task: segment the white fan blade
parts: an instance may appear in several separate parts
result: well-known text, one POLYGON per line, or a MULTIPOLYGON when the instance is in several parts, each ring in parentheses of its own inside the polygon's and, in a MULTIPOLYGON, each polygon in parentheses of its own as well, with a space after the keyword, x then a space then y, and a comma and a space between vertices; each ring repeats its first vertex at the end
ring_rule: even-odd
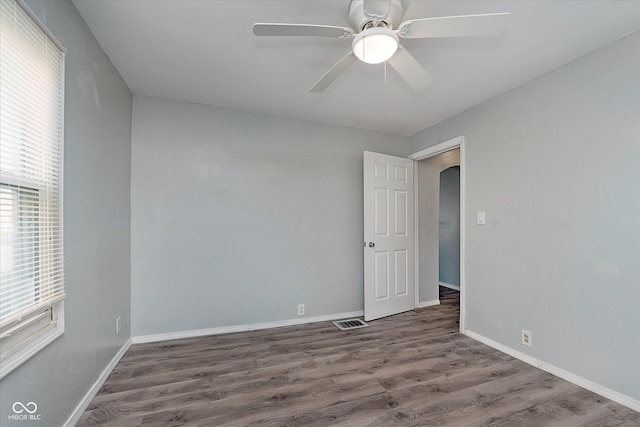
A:
POLYGON ((272 23, 255 23, 253 26, 253 31, 256 36, 299 36, 326 37, 345 38, 353 36, 354 31, 346 27, 319 25, 307 24, 294 24, 272 23))
POLYGON ((363 0, 363 6, 364 14, 370 19, 377 20, 381 20, 385 19, 388 15, 390 6, 390 0, 363 0))
POLYGON ((397 31, 399 37, 412 39, 419 38, 464 37, 489 36, 497 36, 503 33, 506 29, 509 23, 511 13, 496 13, 491 14, 456 16, 417 19, 413 20, 408 20, 400 24, 397 31))
POLYGON ((353 52, 350 52, 341 59, 309 90, 315 93, 324 91, 328 86, 336 80, 338 76, 344 72, 351 64, 358 59, 353 55, 353 52))
POLYGON ((424 69, 407 50, 400 46, 399 48, 393 56, 387 61, 409 85, 413 89, 417 91, 425 89, 431 85, 431 78, 424 69))

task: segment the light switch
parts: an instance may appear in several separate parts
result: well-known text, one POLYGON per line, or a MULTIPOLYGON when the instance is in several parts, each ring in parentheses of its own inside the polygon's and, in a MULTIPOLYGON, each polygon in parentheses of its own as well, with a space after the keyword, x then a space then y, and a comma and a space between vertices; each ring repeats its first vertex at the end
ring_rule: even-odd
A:
POLYGON ((478 212, 477 213, 477 224, 480 225, 485 225, 485 213, 484 211, 480 211, 478 212))

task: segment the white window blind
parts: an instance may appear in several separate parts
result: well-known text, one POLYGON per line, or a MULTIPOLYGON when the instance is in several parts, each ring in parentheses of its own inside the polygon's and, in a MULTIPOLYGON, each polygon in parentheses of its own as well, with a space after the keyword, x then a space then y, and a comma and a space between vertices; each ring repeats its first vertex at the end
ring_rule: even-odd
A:
POLYGON ((62 46, 21 2, 2 0, 0 4, 0 350, 2 361, 2 376, 15 367, 16 359, 26 359, 25 349, 34 353, 61 333, 60 303, 65 297, 64 282, 62 180, 63 165, 62 152, 63 135, 64 53, 62 46), (58 332, 52 338, 52 331, 58 332))

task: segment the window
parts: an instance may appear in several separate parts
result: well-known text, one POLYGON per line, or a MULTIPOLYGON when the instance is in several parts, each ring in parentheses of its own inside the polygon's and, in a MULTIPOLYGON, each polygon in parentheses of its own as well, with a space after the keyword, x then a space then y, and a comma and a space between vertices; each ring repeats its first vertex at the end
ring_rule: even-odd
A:
POLYGON ((1 0, 0 5, 0 379, 64 332, 63 304, 64 296, 62 193, 62 172, 64 49, 21 0, 1 0))

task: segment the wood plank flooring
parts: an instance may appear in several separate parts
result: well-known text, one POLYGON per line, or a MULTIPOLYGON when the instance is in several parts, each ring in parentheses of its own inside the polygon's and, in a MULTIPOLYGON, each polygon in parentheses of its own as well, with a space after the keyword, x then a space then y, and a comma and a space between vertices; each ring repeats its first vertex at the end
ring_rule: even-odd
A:
POLYGON ((78 426, 237 426, 252 425, 275 426, 552 426, 640 426, 640 414, 528 365, 458 333, 459 292, 441 287, 441 305, 409 312, 370 322, 370 327, 342 332, 329 322, 266 330, 136 345, 130 348, 81 417, 78 426))

